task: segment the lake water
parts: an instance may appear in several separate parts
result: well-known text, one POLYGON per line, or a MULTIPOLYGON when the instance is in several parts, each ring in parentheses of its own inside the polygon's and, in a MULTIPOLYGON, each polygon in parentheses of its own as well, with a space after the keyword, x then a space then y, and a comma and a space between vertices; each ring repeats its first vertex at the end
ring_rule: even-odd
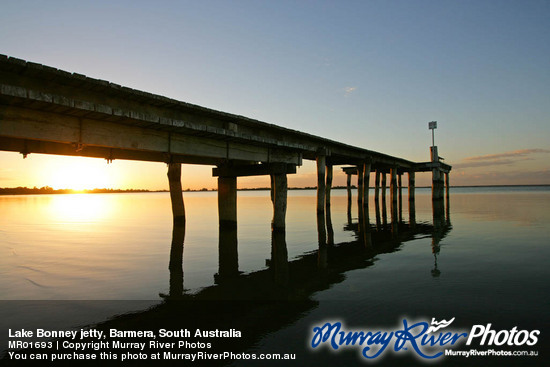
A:
MULTIPOLYGON (((548 361, 544 351, 548 346, 550 291, 550 187, 512 187, 508 188, 451 188, 450 206, 442 218, 433 218, 430 189, 416 189, 415 228, 409 223, 408 200, 405 190, 403 197, 402 223, 392 235, 391 224, 376 226, 375 205, 371 189, 369 244, 365 249, 364 232, 360 230, 355 191, 350 214, 345 190, 332 190, 331 218, 335 244, 319 250, 315 191, 289 191, 286 234, 281 241, 271 234, 272 206, 268 191, 238 191, 238 255, 229 243, 235 244, 234 233, 218 233, 217 196, 215 192, 184 193, 187 221, 184 231, 173 231, 169 193, 151 193, 72 195, 0 196, 0 319, 2 350, 6 349, 7 329, 17 327, 66 329, 104 322, 131 311, 143 311, 142 316, 173 299, 206 299, 221 307, 227 299, 237 303, 252 298, 251 304, 265 300, 289 302, 287 317, 273 321, 275 315, 259 312, 246 320, 236 315, 234 327, 252 335, 249 344, 238 347, 251 353, 296 353, 298 366, 348 365, 366 363, 358 347, 331 352, 328 347, 310 348, 313 327, 338 320, 349 330, 403 330, 403 321, 455 319, 453 326, 468 332, 473 325, 491 323, 494 330, 541 330, 536 346, 508 348, 512 350, 537 350, 540 356, 527 358, 511 357, 446 357, 435 364, 463 365, 468 364, 541 365, 548 361), (174 249, 183 241, 183 266, 174 266, 174 249), (218 256, 219 245, 230 250, 227 255, 218 256), (266 323, 265 329, 252 331, 252 325, 266 323)), ((409 365, 415 353, 388 354, 378 359, 383 363, 409 365)), ((251 361, 232 361, 234 365, 256 365, 251 361)), ((195 317, 209 319, 206 312, 195 317)), ((157 328, 168 326, 157 320, 157 328)))

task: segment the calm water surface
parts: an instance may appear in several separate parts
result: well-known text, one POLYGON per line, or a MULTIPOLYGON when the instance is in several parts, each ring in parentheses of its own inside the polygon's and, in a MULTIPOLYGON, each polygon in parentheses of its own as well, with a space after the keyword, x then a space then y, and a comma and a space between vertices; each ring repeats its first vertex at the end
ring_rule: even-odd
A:
MULTIPOLYGON (((539 329, 549 333, 550 269, 550 188, 453 188, 444 228, 434 232, 430 190, 417 189, 416 208, 417 231, 410 231, 406 190, 403 199, 401 238, 388 240, 389 230, 376 229, 374 202, 371 194, 370 217, 374 246, 382 246, 374 252, 353 252, 359 235, 356 196, 348 216, 346 190, 333 190, 332 219, 336 249, 327 252, 325 273, 311 273, 313 277, 327 277, 315 285, 300 285, 302 294, 314 304, 264 333, 250 347, 250 351, 296 353, 303 358, 302 365, 353 364, 362 361, 357 350, 334 354, 325 350, 312 352, 307 348, 312 327, 328 320, 338 320, 356 329, 373 325, 388 328, 399 325, 403 316, 411 319, 452 318, 465 327, 477 323, 492 323, 502 329, 539 329)), ((42 317, 66 328, 98 322, 127 311, 143 309, 159 303, 172 291, 168 267, 172 242, 172 223, 169 195, 165 193, 0 196, 0 299, 42 301, 65 300, 139 300, 128 309, 128 303, 80 304, 88 310, 66 308, 62 316, 49 315, 43 303, 2 302, 0 326, 4 329, 8 320, 32 324, 29 308, 41 309, 42 317)), ((187 218, 183 259, 183 293, 193 295, 215 288, 215 274, 219 273, 217 199, 216 192, 184 193, 187 218)), ((267 191, 240 191, 238 195, 238 269, 243 276, 265 272, 272 260, 271 229, 272 205, 267 191)), ((315 208, 315 191, 289 191, 286 242, 289 264, 288 282, 297 284, 310 265, 319 262, 315 208)))

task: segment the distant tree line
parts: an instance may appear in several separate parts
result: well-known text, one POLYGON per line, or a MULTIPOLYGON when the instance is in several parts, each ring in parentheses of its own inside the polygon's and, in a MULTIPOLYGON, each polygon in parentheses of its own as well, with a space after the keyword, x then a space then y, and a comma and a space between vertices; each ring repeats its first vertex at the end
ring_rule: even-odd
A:
MULTIPOLYGON (((48 194, 59 194, 92 193, 127 193, 150 192, 166 192, 169 190, 157 190, 135 189, 116 189, 102 188, 78 190, 68 189, 53 189, 52 187, 46 186, 38 188, 36 186, 32 188, 25 187, 5 188, 0 188, 0 195, 25 195, 48 194)), ((186 188, 184 192, 198 192, 217 191, 217 189, 209 189, 205 188, 199 189, 194 189, 186 188)), ((237 189, 240 191, 251 191, 270 190, 270 187, 261 187, 259 188, 247 188, 237 189)), ((311 187, 305 187, 301 188, 297 187, 292 187, 288 190, 316 190, 315 186, 311 187)), ((337 186, 332 189, 345 189, 345 186, 337 186)), ((355 186, 351 187, 355 189, 355 186)))
POLYGON ((62 194, 85 193, 121 193, 144 192, 150 192, 149 190, 139 189, 115 189, 101 188, 80 190, 66 189, 54 189, 48 186, 46 186, 39 188, 35 187, 31 188, 26 187, 4 188, 0 188, 0 195, 20 195, 43 194, 62 194))

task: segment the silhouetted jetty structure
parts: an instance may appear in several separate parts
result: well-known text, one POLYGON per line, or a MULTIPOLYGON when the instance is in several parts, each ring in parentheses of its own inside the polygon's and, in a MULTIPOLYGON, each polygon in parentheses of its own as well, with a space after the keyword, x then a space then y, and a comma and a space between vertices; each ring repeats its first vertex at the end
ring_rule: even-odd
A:
MULTIPOLYGON (((311 295, 343 280, 345 271, 364 268, 372 264, 377 254, 395 251, 402 243, 418 236, 431 236, 434 256, 439 252, 439 241, 451 230, 448 200, 446 218, 443 197, 445 176, 448 196, 448 175, 452 167, 440 161, 436 147, 432 145, 430 162, 415 162, 267 123, 186 103, 42 65, 0 55, 0 150, 18 152, 25 156, 34 153, 103 158, 110 162, 116 159, 162 162, 168 164, 168 177, 174 222, 170 255, 170 289, 162 304, 149 311, 115 318, 97 327, 152 328, 162 323, 187 328, 193 323, 215 327, 241 325, 241 319, 249 318, 248 343, 296 318, 316 305, 311 295), (181 174, 182 164, 214 165, 213 176, 218 178, 219 236, 219 267, 215 279, 216 284, 193 295, 185 293, 183 261, 185 230, 185 208, 182 191, 181 174), (237 177, 269 175, 271 179, 271 199, 273 203, 271 258, 267 260, 268 269, 243 275, 239 270, 237 240, 237 177), (304 159, 317 161, 317 217, 318 249, 293 261, 289 261, 285 236, 287 197, 287 175, 295 173, 304 159), (348 175, 348 229, 356 232, 357 242, 335 245, 330 213, 333 166, 341 166, 348 175), (414 205, 415 172, 432 172, 433 225, 416 223, 414 205), (375 171, 375 201, 382 199, 384 206, 376 208, 376 226, 371 226, 368 208, 370 173, 375 171), (408 173, 409 207, 409 224, 401 222, 402 173, 408 173), (358 176, 358 222, 351 222, 351 175, 358 176), (391 225, 387 224, 386 201, 386 178, 389 174, 391 225), (296 307, 290 307, 288 302, 278 304, 279 300, 296 301, 296 307), (219 301, 230 301, 226 309, 219 301), (207 317, 196 318, 200 312, 207 317)), ((434 277, 440 273, 435 262, 434 277)))
POLYGON ((0 150, 19 152, 25 157, 29 154, 36 153, 103 158, 110 162, 116 159, 163 162, 167 164, 174 222, 185 222, 185 211, 181 180, 181 164, 213 165, 213 176, 218 177, 219 227, 237 228, 237 178, 244 176, 271 175, 273 210, 272 227, 274 231, 284 231, 287 199, 287 175, 296 173, 304 158, 317 161, 318 192, 317 209, 320 227, 330 220, 330 193, 334 165, 351 165, 345 173, 358 175, 358 199, 362 207, 367 207, 370 172, 376 172, 376 188, 382 175, 382 197, 385 198, 385 177, 389 172, 392 219, 398 212, 398 191, 401 187, 401 175, 406 172, 409 176, 409 200, 414 201, 414 178, 416 172, 433 171, 433 200, 443 199, 443 173, 447 179, 451 166, 441 162, 436 147, 432 147, 432 158, 430 162, 419 163, 244 117, 214 110, 125 87, 105 81, 6 56, 0 54, 0 150))

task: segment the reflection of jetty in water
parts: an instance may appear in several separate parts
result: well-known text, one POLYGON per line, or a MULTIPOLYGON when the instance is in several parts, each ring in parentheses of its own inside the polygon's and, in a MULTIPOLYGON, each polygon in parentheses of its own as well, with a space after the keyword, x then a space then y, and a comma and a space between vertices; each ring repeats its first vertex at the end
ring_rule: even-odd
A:
MULTIPOLYGON (((313 299, 314 294, 343 281, 347 271, 367 268, 375 263, 377 254, 396 252, 405 242, 420 238, 431 237, 434 256, 439 252, 439 243, 451 230, 449 214, 442 202, 433 206, 433 223, 415 223, 400 221, 399 208, 393 222, 385 226, 371 224, 365 206, 360 206, 358 222, 351 221, 351 205, 348 206, 348 222, 344 224, 344 229, 356 233, 356 241, 330 245, 326 235, 332 230, 330 221, 319 214, 318 219, 319 249, 289 262, 285 230, 272 230, 271 257, 267 262, 268 268, 246 274, 241 273, 238 268, 237 233, 236 228, 220 226, 219 267, 215 278, 216 284, 194 293, 184 292, 184 271, 182 264, 184 249, 185 225, 176 223, 173 228, 172 246, 169 265, 170 275, 170 293, 162 296, 164 302, 146 311, 116 317, 95 327, 99 329, 150 330, 165 328, 172 330, 199 328, 203 330, 243 330, 243 337, 226 339, 223 343, 214 343, 211 352, 230 350, 236 353, 245 351, 257 342, 267 333, 279 330, 299 319, 303 314, 317 307, 318 302, 313 299)), ((435 277, 439 272, 437 266, 432 272, 435 277)))
MULTIPOLYGON (((414 239, 431 237, 434 256, 439 252, 439 243, 451 230, 450 219, 443 203, 433 206, 433 223, 413 223, 400 221, 399 208, 394 222, 381 227, 370 223, 367 208, 358 205, 358 222, 351 219, 351 201, 348 202, 348 222, 342 223, 345 230, 355 233, 355 241, 335 244, 328 241, 328 233, 332 232, 331 221, 322 215, 318 215, 318 249, 289 262, 285 231, 280 229, 273 229, 271 240, 271 256, 265 269, 245 274, 239 271, 237 230, 231 226, 220 226, 219 240, 218 271, 215 275, 215 284, 194 293, 185 291, 183 260, 185 253, 185 223, 174 222, 169 263, 170 281, 169 293, 160 295, 164 301, 147 310, 114 317, 92 327, 99 330, 117 329, 122 330, 158 330, 162 328, 176 331, 186 329, 194 333, 196 329, 205 330, 242 330, 241 338, 224 338, 223 342, 213 342, 209 353, 229 351, 242 354, 268 333, 280 330, 300 319, 303 315, 319 306, 313 295, 345 280, 347 271, 367 268, 377 262, 377 255, 397 251, 403 244, 414 239)), ((228 360, 216 361, 198 361, 198 365, 223 365, 232 362, 228 360)), ((183 353, 179 348, 164 348, 162 352, 183 353)), ((431 272, 435 276, 439 274, 437 267, 431 272)), ((381 209, 378 205, 375 211, 379 213, 381 209)), ((148 342, 144 352, 148 352, 148 342)), ((326 213, 331 212, 328 205, 326 213)))

